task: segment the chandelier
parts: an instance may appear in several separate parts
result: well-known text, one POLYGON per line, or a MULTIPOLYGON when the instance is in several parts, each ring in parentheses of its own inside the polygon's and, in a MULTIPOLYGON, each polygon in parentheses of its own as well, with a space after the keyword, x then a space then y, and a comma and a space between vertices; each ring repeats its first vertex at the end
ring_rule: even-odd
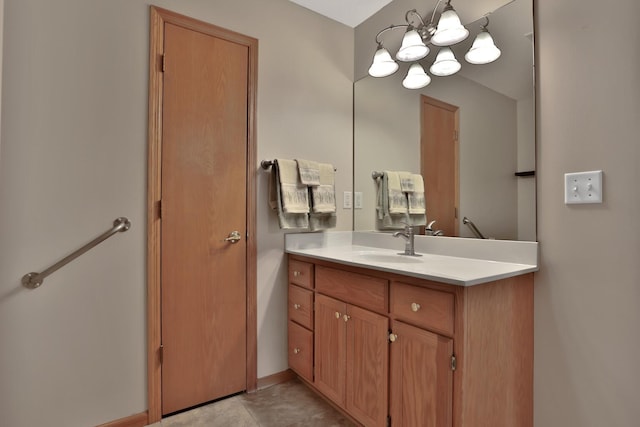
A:
MULTIPOLYGON (((383 45, 381 38, 382 34, 388 31, 400 28, 405 29, 401 45, 395 56, 398 61, 412 63, 403 82, 404 87, 410 89, 418 89, 427 86, 431 81, 431 77, 427 74, 420 61, 429 54, 431 45, 439 48, 434 62, 429 68, 429 72, 435 76, 451 76, 460 70, 461 66, 450 47, 468 38, 469 32, 461 22, 456 12, 451 4, 451 0, 447 0, 437 24, 434 24, 434 18, 442 0, 438 0, 429 21, 425 23, 421 15, 414 9, 408 11, 405 15, 406 24, 388 26, 377 33, 376 38, 377 48, 371 65, 368 72, 372 77, 386 77, 395 73, 399 67, 398 63, 392 58, 389 52, 383 45)), ((489 22, 488 16, 484 15, 486 22, 482 25, 480 33, 476 37, 470 49, 465 55, 465 60, 472 64, 489 64, 500 57, 501 51, 495 45, 492 37, 487 29, 489 22)))

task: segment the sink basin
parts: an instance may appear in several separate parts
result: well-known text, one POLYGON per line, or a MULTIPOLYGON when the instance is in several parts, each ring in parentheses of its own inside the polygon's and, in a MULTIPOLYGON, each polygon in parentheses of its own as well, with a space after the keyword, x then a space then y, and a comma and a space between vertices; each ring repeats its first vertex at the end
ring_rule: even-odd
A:
POLYGON ((388 253, 376 251, 359 251, 354 253, 355 257, 363 260, 368 262, 387 263, 421 263, 421 257, 415 256, 409 256, 403 255, 396 253, 388 253))

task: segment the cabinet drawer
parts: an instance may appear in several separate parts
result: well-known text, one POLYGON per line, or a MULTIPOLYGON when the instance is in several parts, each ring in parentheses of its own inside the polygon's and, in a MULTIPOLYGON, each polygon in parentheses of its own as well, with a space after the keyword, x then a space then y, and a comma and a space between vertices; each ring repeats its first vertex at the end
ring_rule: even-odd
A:
POLYGON ((399 319, 403 319, 409 323, 449 335, 452 335, 454 331, 454 295, 451 293, 424 288, 396 282, 391 283, 391 313, 399 319))
POLYGON ((309 329, 313 329, 313 292, 295 285, 290 284, 288 292, 288 305, 289 319, 294 321, 303 326, 309 329))
POLYGON ((313 333, 299 325, 289 320, 288 325, 288 359, 290 368, 310 382, 313 382, 313 333))
POLYGON ((288 279, 290 283, 294 283, 301 286, 309 288, 313 288, 314 285, 313 264, 296 260, 289 259, 288 279))
POLYGON ((386 313, 388 308, 387 298, 388 286, 388 281, 383 279, 321 266, 317 266, 316 271, 316 290, 339 299, 346 302, 382 313, 386 313))

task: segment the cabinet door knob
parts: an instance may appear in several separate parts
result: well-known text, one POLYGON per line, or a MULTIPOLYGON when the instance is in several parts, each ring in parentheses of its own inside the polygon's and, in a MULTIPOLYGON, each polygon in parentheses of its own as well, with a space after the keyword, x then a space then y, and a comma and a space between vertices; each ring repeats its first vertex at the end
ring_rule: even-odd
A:
POLYGON ((293 354, 299 354, 301 351, 302 350, 298 348, 294 348, 293 352, 295 353, 293 354))
POLYGON ((296 277, 300 276, 301 274, 301 272, 299 271, 293 271, 293 276, 296 277))
POLYGON ((343 314, 343 318, 346 323, 351 317, 351 316, 345 314, 344 316, 343 314))
POLYGON ((416 303, 412 303, 411 305, 411 309, 413 312, 417 312, 421 307, 420 304, 416 303))
POLYGON ((299 308, 300 310, 301 305, 300 307, 300 304, 295 304, 293 305, 294 309, 298 310, 299 308))
POLYGON ((338 312, 335 312, 335 316, 337 320, 338 319, 341 317, 341 314, 338 312))
POLYGON ((396 334, 390 333, 389 336, 389 341, 391 342, 395 342, 398 337, 396 334))

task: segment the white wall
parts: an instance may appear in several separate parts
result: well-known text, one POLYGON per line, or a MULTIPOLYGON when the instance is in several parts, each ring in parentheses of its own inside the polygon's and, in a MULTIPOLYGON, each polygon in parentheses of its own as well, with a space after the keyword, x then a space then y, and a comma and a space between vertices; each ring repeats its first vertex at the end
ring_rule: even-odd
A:
POLYGON ((637 24, 640 8, 638 0, 617 0, 604 4, 598 1, 570 0, 555 2, 540 0, 535 3, 538 15, 537 42, 538 96, 538 236, 541 248, 541 267, 535 278, 535 345, 534 388, 535 426, 540 427, 566 427, 637 426, 640 421, 640 333, 638 329, 640 322, 640 192, 637 188, 640 178, 640 28, 637 24), (563 173, 596 169, 604 170, 604 203, 600 205, 563 205, 563 173))
MULTIPOLYGON (((0 308, 0 425, 15 427, 96 425, 146 410, 145 228, 148 44, 149 2, 141 0, 6 0, 5 8, 0 177, 0 308), (46 279, 41 289, 30 291, 19 286, 23 274, 45 268, 109 227, 114 218, 123 214, 132 219, 132 230, 115 236, 46 279)), ((353 58, 353 30, 284 0, 220 0, 212 3, 195 0, 158 0, 155 4, 259 39, 258 106, 258 158, 297 157, 333 162, 338 169, 336 188, 340 192, 351 187, 351 113, 353 58)), ((258 187, 258 376, 263 377, 286 369, 286 282, 282 232, 267 205, 267 174, 255 164, 258 187)), ((351 229, 351 212, 339 210, 338 229, 351 229)))

